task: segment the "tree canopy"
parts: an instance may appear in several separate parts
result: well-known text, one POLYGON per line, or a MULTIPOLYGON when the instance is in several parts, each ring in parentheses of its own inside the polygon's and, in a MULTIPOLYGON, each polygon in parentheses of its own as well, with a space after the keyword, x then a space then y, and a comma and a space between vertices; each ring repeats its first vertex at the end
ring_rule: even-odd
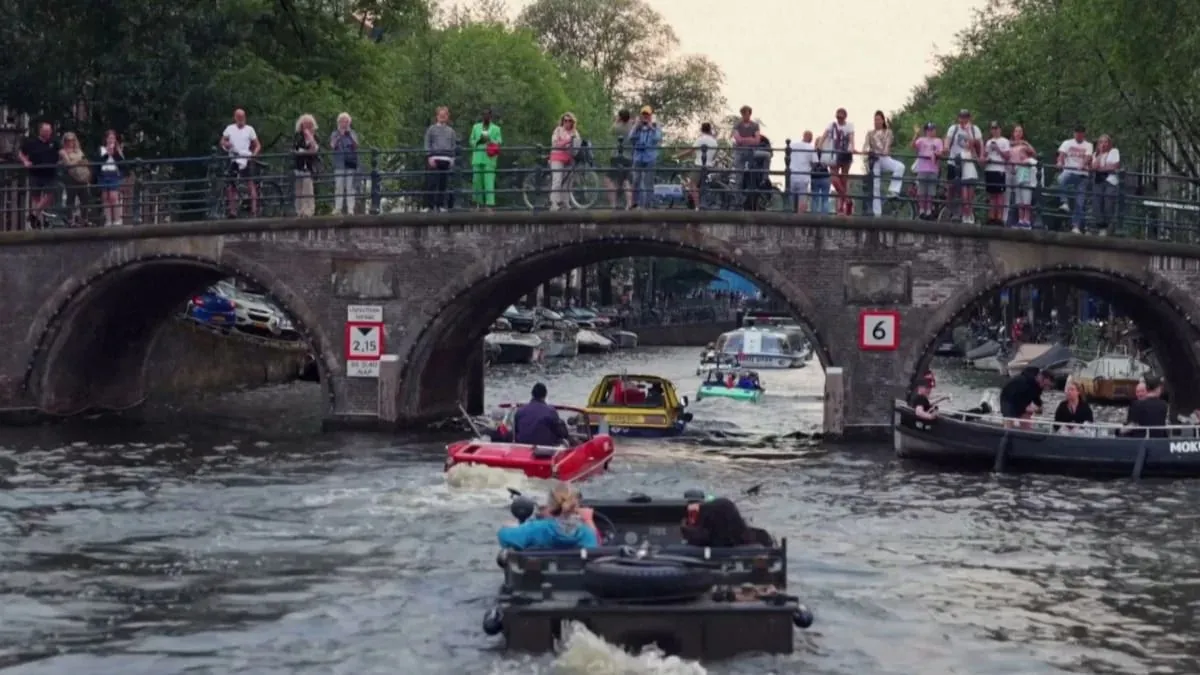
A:
POLYGON ((906 106, 894 115, 897 128, 907 134, 913 125, 932 120, 941 127, 951 124, 958 109, 969 108, 980 121, 997 120, 1007 127, 1020 122, 1039 153, 1052 153, 1078 122, 1086 125, 1092 138, 1109 133, 1128 161, 1146 161, 1145 169, 1167 172, 1195 179, 1200 178, 1200 118, 1196 117, 1200 85, 1200 4, 1170 0, 1148 3, 1136 0, 994 0, 959 37, 958 52, 941 59, 938 70, 916 89, 906 106))

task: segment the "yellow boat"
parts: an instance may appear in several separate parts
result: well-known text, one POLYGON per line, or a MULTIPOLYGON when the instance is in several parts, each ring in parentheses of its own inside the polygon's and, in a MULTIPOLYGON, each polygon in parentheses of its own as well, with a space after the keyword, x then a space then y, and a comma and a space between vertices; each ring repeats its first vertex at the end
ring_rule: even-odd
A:
POLYGON ((598 429, 602 421, 607 424, 609 435, 644 437, 661 437, 680 435, 693 415, 685 410, 688 404, 687 396, 680 398, 673 383, 662 377, 651 375, 609 374, 604 377, 591 392, 586 409, 594 429, 598 429))

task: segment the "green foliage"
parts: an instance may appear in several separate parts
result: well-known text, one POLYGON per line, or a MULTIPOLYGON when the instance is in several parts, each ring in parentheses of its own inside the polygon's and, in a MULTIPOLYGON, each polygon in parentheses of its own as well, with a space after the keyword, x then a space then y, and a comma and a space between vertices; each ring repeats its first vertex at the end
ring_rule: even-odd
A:
POLYGON ((951 124, 959 108, 971 109, 981 125, 994 118, 1007 126, 1022 122, 1031 141, 1041 154, 1052 153, 1078 121, 1086 124, 1093 139, 1104 132, 1112 135, 1128 161, 1147 156, 1168 171, 1193 178, 1200 177, 1200 120, 1197 109, 1200 75, 1200 3, 1167 1, 1150 3, 1133 0, 994 0, 960 36, 959 52, 943 59, 937 72, 916 89, 907 105, 894 116, 899 133, 907 135, 913 125, 933 120, 941 129, 951 124))

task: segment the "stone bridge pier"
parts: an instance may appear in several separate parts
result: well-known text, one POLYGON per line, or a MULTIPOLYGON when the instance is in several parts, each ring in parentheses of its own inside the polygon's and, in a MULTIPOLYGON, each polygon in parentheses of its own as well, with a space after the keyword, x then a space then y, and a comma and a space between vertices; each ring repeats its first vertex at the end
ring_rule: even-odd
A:
POLYGON ((0 233, 0 277, 6 290, 6 319, 0 326, 7 349, 0 353, 0 410, 64 415, 138 405, 146 396, 147 354, 160 328, 194 294, 219 279, 238 276, 262 286, 292 318, 315 355, 320 373, 324 416, 331 426, 410 427, 458 414, 460 406, 477 413, 483 405, 482 337, 503 309, 547 280, 575 268, 617 258, 644 256, 683 257, 738 271, 783 301, 810 332, 822 367, 842 369, 841 415, 847 433, 888 427, 892 403, 928 365, 939 334, 984 295, 1009 284, 1054 279, 1089 288, 1124 309, 1148 335, 1180 409, 1200 407, 1200 305, 1200 249, 1188 246, 881 219, 848 221, 779 213, 595 212, 589 213, 426 214, 153 225, 136 228, 0 233), (347 323, 354 306, 381 314, 384 356, 376 377, 355 376, 347 361, 347 323), (895 312, 894 344, 875 350, 860 347, 862 317, 895 312))

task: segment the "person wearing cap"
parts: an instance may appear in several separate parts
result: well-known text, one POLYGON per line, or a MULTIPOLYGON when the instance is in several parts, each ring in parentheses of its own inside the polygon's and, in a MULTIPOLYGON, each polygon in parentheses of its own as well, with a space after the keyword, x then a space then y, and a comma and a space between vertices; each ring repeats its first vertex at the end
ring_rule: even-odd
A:
POLYGON ((913 394, 909 397, 908 404, 913 410, 916 417, 921 420, 928 421, 933 421, 937 419, 937 408, 931 402, 929 398, 933 387, 933 380, 928 376, 924 376, 917 381, 913 394))
POLYGON ((987 225, 1003 225, 1006 206, 1008 173, 1007 168, 1010 156, 1011 144, 1003 135, 1002 127, 998 121, 992 121, 989 125, 989 137, 984 145, 987 161, 984 174, 986 191, 988 195, 989 207, 987 225))
POLYGON ((1120 435, 1144 438, 1167 438, 1167 421, 1169 409, 1167 402, 1162 399, 1163 383, 1160 377, 1148 373, 1139 384, 1145 387, 1145 396, 1134 401, 1128 408, 1126 423, 1120 435))
POLYGON ((1048 372, 1040 370, 1036 367, 1028 367, 1003 386, 999 396, 1002 416, 1011 419, 1029 419, 1033 414, 1042 412, 1043 407, 1042 394, 1043 390, 1051 385, 1052 379, 1048 372))
POLYGON ((552 135, 549 162, 551 173, 551 189, 549 197, 551 211, 570 207, 570 187, 565 184, 567 169, 574 161, 575 151, 581 141, 576 125, 575 115, 567 111, 562 116, 558 125, 552 135))
POLYGON ((1077 234, 1081 233, 1085 217, 1087 193, 1087 173, 1094 154, 1093 144, 1086 139, 1086 127, 1080 123, 1075 128, 1073 137, 1062 142, 1057 152, 1057 166, 1061 171, 1057 180, 1062 190, 1061 209, 1071 213, 1071 232, 1077 234), (1073 202, 1073 208, 1067 201, 1073 202))
POLYGON ((495 183, 498 158, 503 140, 500 126, 494 123, 492 109, 482 110, 481 121, 474 124, 469 137, 469 142, 472 149, 473 190, 474 203, 477 207, 484 206, 490 209, 495 206, 495 183))
POLYGON ((513 426, 514 442, 525 445, 556 446, 564 442, 570 443, 569 430, 555 408, 545 402, 548 392, 546 386, 539 382, 534 385, 531 392, 531 400, 519 408, 514 417, 513 426))
POLYGON ((641 108, 639 119, 630 132, 630 139, 633 152, 633 182, 636 207, 643 209, 651 208, 654 193, 655 170, 662 139, 662 131, 653 119, 653 109, 647 105, 641 108))
POLYGON ((923 128, 913 127, 914 138, 912 146, 917 156, 915 166, 918 182, 918 218, 924 220, 932 220, 934 216, 933 205, 940 173, 939 158, 943 153, 945 147, 942 139, 938 137, 936 125, 931 121, 925 123, 923 128))
POLYGON ((958 120, 947 132, 945 142, 945 150, 950 160, 947 166, 947 177, 951 188, 947 191, 948 207, 952 210, 951 204, 959 206, 960 215, 953 214, 955 219, 967 224, 974 224, 974 202, 975 184, 978 178, 978 173, 975 161, 982 155, 982 134, 978 126, 973 124, 970 111, 962 108, 958 115, 958 120))

